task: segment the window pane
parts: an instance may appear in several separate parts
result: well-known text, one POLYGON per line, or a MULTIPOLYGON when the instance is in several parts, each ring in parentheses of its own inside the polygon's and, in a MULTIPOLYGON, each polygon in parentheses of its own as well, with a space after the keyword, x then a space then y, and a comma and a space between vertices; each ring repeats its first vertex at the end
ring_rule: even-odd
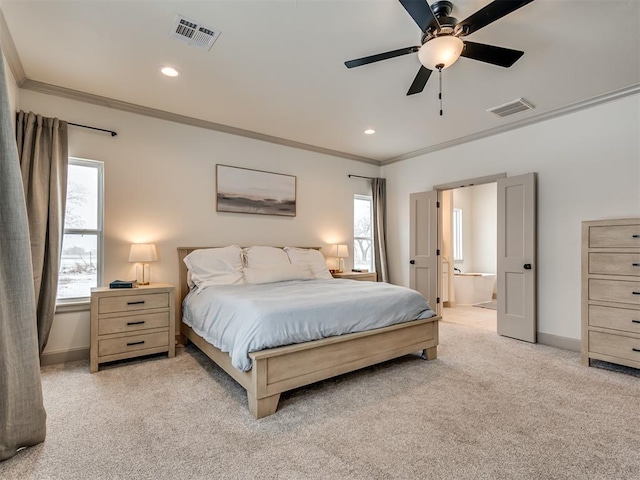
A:
POLYGON ((463 261, 462 242, 462 210, 458 208, 453 208, 453 245, 454 261, 463 261))
POLYGON ((371 216, 371 204, 370 200, 355 198, 354 201, 354 237, 372 237, 371 216))
POLYGON ((65 220, 65 229, 98 229, 98 169, 92 166, 87 166, 74 164, 70 164, 68 168, 67 197, 65 220))
POLYGON ((98 262, 97 253, 97 235, 89 234, 82 235, 76 234, 65 234, 63 241, 60 273, 58 287, 58 298, 63 299, 83 297, 90 297, 90 288, 97 286, 97 266, 98 262))
POLYGON ((354 268, 359 269, 367 269, 372 270, 372 241, 369 239, 363 239, 356 238, 354 241, 354 268))

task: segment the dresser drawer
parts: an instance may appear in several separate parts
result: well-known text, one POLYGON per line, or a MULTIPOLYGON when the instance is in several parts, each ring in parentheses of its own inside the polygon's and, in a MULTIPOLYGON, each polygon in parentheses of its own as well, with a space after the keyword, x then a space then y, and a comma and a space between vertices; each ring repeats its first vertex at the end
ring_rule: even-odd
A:
POLYGON ((167 310, 166 312, 153 313, 130 315, 112 318, 101 318, 99 322, 98 331, 98 335, 102 335, 125 332, 141 330, 153 328, 168 327, 170 320, 170 315, 167 310))
POLYGON ((589 274, 612 274, 619 275, 640 276, 640 253, 589 253, 589 274))
POLYGON ((589 279, 589 300, 595 300, 640 305, 640 281, 605 280, 599 279, 589 279))
POLYGON ((169 331, 156 333, 135 335, 110 339, 99 340, 98 353, 99 357, 122 353, 154 348, 168 346, 169 331))
POLYGON ((589 226, 589 248, 595 248, 618 247, 640 247, 640 224, 634 225, 589 226))
POLYGON ((589 351, 601 354, 640 362, 640 338, 635 338, 612 334, 590 331, 589 334, 589 351))
POLYGON ((103 297, 99 299, 98 310, 98 314, 133 311, 147 309, 161 308, 169 306, 169 293, 145 293, 147 294, 127 295, 123 296, 103 297))
POLYGON ((640 334, 640 310, 635 310, 619 308, 589 305, 589 326, 613 329, 628 332, 636 333, 640 334))

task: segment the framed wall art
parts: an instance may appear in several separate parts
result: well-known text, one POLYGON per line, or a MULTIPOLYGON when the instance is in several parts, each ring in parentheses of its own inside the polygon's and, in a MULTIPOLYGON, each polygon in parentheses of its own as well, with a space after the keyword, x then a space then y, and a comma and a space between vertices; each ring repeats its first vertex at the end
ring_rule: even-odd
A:
POLYGON ((222 212, 244 213, 270 215, 296 216, 296 177, 294 176, 217 164, 216 169, 216 191, 217 195, 216 210, 222 212))

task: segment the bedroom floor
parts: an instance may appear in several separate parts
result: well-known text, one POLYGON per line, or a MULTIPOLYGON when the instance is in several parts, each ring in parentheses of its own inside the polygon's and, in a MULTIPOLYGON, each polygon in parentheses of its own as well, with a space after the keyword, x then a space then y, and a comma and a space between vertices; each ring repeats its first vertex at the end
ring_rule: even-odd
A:
POLYGON ((494 310, 472 306, 457 306, 452 308, 448 307, 443 307, 443 322, 451 323, 459 325, 473 327, 497 332, 497 312, 494 310))

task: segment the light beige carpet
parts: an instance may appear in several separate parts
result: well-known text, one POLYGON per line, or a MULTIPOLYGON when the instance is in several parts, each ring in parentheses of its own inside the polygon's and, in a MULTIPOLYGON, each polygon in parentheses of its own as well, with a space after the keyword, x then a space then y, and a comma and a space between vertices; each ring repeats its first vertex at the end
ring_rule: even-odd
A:
POLYGON ((161 356, 109 366, 91 376, 87 361, 42 368, 44 396, 48 415, 48 435, 45 443, 20 452, 16 457, 0 464, 0 479, 415 479, 640 479, 640 378, 634 375, 580 366, 578 353, 511 340, 483 330, 442 323, 439 359, 429 362, 410 356, 284 394, 277 414, 256 422, 249 414, 243 390, 192 346, 180 351, 174 360, 161 356))

